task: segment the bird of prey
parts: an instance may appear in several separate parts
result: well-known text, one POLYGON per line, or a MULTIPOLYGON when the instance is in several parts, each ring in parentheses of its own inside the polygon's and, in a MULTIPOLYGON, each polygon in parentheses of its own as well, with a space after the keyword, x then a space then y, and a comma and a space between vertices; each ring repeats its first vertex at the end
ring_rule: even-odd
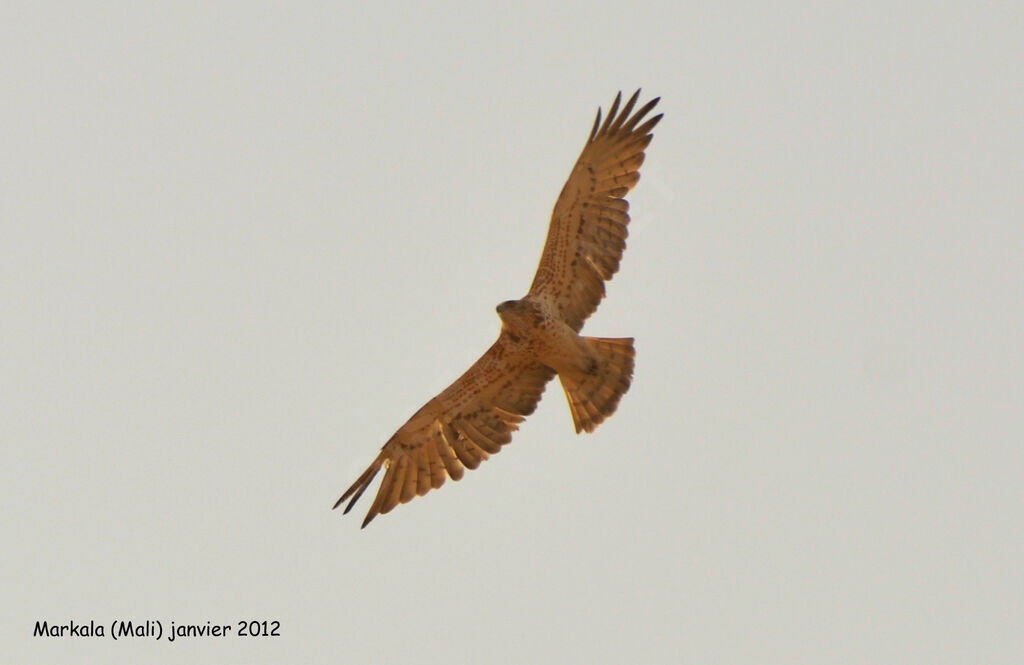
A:
POLYGON ((602 124, 600 108, 587 141, 555 205, 540 262, 529 292, 521 299, 502 302, 496 308, 502 324, 498 339, 461 377, 417 411, 383 446, 378 456, 335 504, 335 508, 351 497, 344 511, 348 513, 383 467, 386 473, 361 527, 379 515, 443 485, 448 477, 457 482, 466 468, 473 469, 510 442, 513 430, 535 409, 547 384, 557 373, 565 393, 577 432, 590 432, 614 412, 631 382, 635 356, 632 338, 585 337, 579 334, 585 320, 594 312, 605 294, 604 283, 617 272, 625 246, 629 220, 627 194, 637 183, 652 131, 663 115, 644 119, 660 100, 655 98, 633 112, 640 93, 638 89, 621 109, 619 92, 602 124))

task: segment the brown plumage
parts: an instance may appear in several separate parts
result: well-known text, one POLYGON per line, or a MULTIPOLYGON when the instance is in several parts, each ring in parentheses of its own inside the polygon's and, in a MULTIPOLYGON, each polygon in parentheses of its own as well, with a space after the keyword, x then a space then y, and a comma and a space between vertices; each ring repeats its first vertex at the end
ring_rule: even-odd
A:
POLYGON ((456 381, 420 409, 385 443, 376 459, 335 504, 335 509, 348 499, 347 514, 382 468, 387 471, 362 525, 366 526, 374 517, 444 484, 447 478, 459 481, 465 468, 474 469, 508 442, 521 421, 535 410, 548 381, 558 373, 568 399, 576 431, 590 432, 614 412, 631 382, 635 356, 632 339, 580 337, 579 331, 605 295, 604 283, 616 273, 625 247, 629 217, 625 195, 637 184, 645 150, 662 115, 644 119, 659 101, 655 98, 633 113, 639 94, 639 89, 620 110, 621 94, 617 95, 603 124, 599 109, 591 133, 554 207, 544 250, 532 285, 524 299, 503 302, 496 308, 502 321, 502 331, 493 346, 456 381))

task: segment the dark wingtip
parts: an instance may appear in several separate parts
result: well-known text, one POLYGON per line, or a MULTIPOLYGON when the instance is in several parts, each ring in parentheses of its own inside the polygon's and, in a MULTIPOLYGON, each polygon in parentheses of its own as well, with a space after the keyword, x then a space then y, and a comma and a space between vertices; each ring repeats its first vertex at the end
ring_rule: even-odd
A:
POLYGON ((598 134, 606 134, 616 117, 621 103, 622 94, 619 90, 611 106, 603 123, 597 131, 598 134))
POLYGON ((602 112, 599 106, 596 116, 588 141, 592 141, 595 137, 599 128, 602 116, 602 112))

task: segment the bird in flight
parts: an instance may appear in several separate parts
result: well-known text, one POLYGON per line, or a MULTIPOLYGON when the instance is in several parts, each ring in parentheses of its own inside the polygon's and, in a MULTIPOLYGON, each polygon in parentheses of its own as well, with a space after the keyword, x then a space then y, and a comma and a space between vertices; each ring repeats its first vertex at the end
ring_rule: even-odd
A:
POLYGON ((645 152, 661 114, 645 119, 660 99, 652 99, 633 113, 640 93, 638 89, 620 109, 621 93, 617 95, 603 123, 599 108, 591 133, 555 205, 540 262, 529 292, 521 299, 502 302, 496 308, 502 323, 498 339, 463 375, 414 414, 384 445, 377 457, 335 504, 334 509, 350 498, 344 511, 347 515, 383 467, 385 475, 361 527, 398 505, 442 486, 448 478, 460 480, 465 468, 474 469, 511 441, 512 432, 535 409, 548 382, 557 374, 568 400, 576 431, 590 432, 614 412, 631 382, 635 357, 633 338, 584 337, 579 334, 585 320, 594 312, 605 294, 604 283, 617 273, 628 233, 629 205, 624 198, 637 183, 645 152))

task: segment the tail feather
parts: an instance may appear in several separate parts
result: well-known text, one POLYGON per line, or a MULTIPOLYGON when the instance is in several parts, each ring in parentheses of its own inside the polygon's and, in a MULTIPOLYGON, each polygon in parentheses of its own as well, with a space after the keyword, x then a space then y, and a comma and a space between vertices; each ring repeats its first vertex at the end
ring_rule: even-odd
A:
POLYGON ((582 431, 591 432, 615 411, 622 396, 629 388, 633 374, 635 354, 632 338, 604 338, 584 337, 597 361, 590 371, 562 372, 559 376, 567 397, 577 433, 582 431))

